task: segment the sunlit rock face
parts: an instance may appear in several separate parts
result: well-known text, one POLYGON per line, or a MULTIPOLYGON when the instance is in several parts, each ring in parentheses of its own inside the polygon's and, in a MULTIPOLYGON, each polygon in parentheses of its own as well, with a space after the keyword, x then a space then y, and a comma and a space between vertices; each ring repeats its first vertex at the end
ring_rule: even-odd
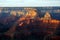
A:
POLYGON ((19 16, 24 15, 24 12, 22 11, 11 11, 10 14, 14 16, 19 16))
POLYGON ((21 15, 23 16, 21 16, 18 21, 28 20, 32 19, 36 19, 35 18, 37 15, 36 9, 32 8, 25 8, 23 9, 26 11, 25 15, 23 12, 21 14, 19 11, 20 15, 21 15), (23 15, 22 14, 24 14, 24 15, 23 15))
POLYGON ((35 8, 25 8, 22 10, 17 10, 19 11, 13 10, 9 13, 14 16, 23 16, 27 18, 31 18, 32 19, 36 17, 37 13, 35 8))
POLYGON ((44 17, 46 20, 51 19, 51 16, 48 11, 47 13, 46 11, 46 15, 45 13, 44 17))
POLYGON ((31 19, 35 18, 37 14, 36 9, 32 8, 24 8, 27 12, 25 16, 27 18, 31 18, 31 19))
POLYGON ((41 20, 50 20, 51 18, 51 16, 49 12, 46 12, 44 16, 44 17, 41 18, 41 20))
POLYGON ((26 17, 34 18, 36 16, 36 12, 34 11, 29 11, 28 13, 27 11, 26 17))
MULTIPOLYGON (((25 15, 28 15, 26 17, 22 17, 18 20, 20 20, 19 23, 20 21, 19 25, 20 27, 25 25, 29 25, 31 22, 33 26, 34 25, 35 26, 35 25, 39 25, 40 28, 41 26, 43 30, 43 28, 47 29, 43 31, 47 32, 49 35, 49 33, 53 33, 56 29, 58 26, 60 22, 59 20, 53 19, 52 18, 50 14, 48 13, 50 12, 46 12, 46 13, 43 18, 36 17, 38 18, 34 19, 30 20, 32 19, 28 19, 31 17, 27 17, 31 14, 30 13, 25 15), (41 24, 35 24, 37 20, 38 21, 40 22, 37 22, 41 24), (24 25, 24 23, 25 23, 25 24, 24 25), (52 30, 52 31, 51 32, 51 30, 52 30)), ((34 18, 36 16, 35 14, 34 18)), ((36 26, 37 28, 39 26, 36 26)))
MULTIPOLYGON (((16 23, 14 23, 14 25, 12 25, 12 27, 5 34, 5 35, 8 35, 8 36, 13 37, 14 36, 15 32, 18 36, 21 36, 22 33, 26 36, 26 35, 31 35, 33 33, 37 35, 46 34, 47 35, 47 34, 53 34, 54 33, 60 22, 59 20, 53 19, 52 18, 49 12, 46 12, 45 15, 41 19, 40 17, 37 17, 37 13, 35 8, 24 8, 24 10, 21 11, 11 11, 11 15, 13 15, 12 17, 13 17, 12 19, 14 20, 13 18, 15 18, 15 17, 13 17, 13 16, 19 16, 19 19, 17 19, 16 23), (16 32, 16 29, 18 29, 18 31, 16 32), (17 34, 20 33, 20 35, 17 34), (27 11, 25 12, 25 11, 27 11)), ((10 19, 10 18, 9 18, 10 19)))
POLYGON ((25 14, 24 13, 23 11, 17 11, 17 16, 21 16, 25 14))
POLYGON ((43 22, 49 23, 47 22, 53 23, 57 23, 58 25, 59 21, 59 20, 52 19, 52 18, 49 12, 46 12, 44 16, 45 17, 43 17, 40 19, 44 21, 43 22))
POLYGON ((11 15, 16 16, 16 11, 11 11, 10 13, 11 15))

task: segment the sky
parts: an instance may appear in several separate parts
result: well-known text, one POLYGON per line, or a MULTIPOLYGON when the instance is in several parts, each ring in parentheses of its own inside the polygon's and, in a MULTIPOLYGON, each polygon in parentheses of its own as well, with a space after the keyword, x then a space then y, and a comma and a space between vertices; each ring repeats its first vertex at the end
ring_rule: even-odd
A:
POLYGON ((60 6, 60 0, 0 0, 0 7, 34 7, 37 6, 35 7, 47 6, 60 6))

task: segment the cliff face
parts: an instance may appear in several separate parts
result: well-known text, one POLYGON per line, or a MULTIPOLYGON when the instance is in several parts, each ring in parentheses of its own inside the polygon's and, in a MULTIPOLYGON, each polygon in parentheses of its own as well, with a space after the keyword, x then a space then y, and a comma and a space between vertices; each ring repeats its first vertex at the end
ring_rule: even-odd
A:
POLYGON ((21 18, 20 18, 15 22, 17 23, 13 23, 15 24, 4 34, 12 37, 13 37, 15 33, 16 35, 20 36, 22 34, 27 35, 25 36, 30 35, 33 34, 31 33, 38 35, 46 34, 44 35, 46 35, 55 33, 56 29, 59 25, 60 21, 58 20, 53 19, 49 20, 41 20, 41 18, 31 19, 23 17, 21 18), (19 34, 20 35, 18 35, 18 34, 19 34))
MULTIPOLYGON (((46 12, 46 13, 42 18, 38 17, 36 10, 37 9, 26 8, 28 9, 23 9, 26 11, 27 11, 25 15, 23 10, 22 13, 21 11, 15 11, 11 12, 11 15, 3 20, 2 19, 0 23, 2 23, 3 22, 3 23, 8 25, 8 26, 10 26, 10 28, 8 29, 9 30, 5 32, 4 35, 9 36, 12 38, 15 36, 16 38, 20 38, 24 36, 28 36, 32 35, 37 36, 45 36, 49 34, 54 34, 55 33, 57 28, 58 28, 59 25, 60 27, 59 23, 60 25, 60 20, 53 19, 49 12, 46 12), (8 24, 8 22, 12 24, 12 26, 9 25, 8 24), (16 16, 17 15, 19 16, 16 16), (21 16, 20 17, 20 15, 21 15, 21 16)), ((2 24, 2 25, 3 25, 4 24, 2 24)))
POLYGON ((16 34, 18 35, 20 32, 20 36, 22 34, 27 35, 31 35, 32 33, 37 35, 46 34, 44 35, 53 34, 56 30, 56 29, 58 26, 60 22, 59 20, 52 19, 49 13, 50 12, 46 12, 46 13, 43 18, 36 17, 37 15, 35 11, 34 10, 30 11, 32 10, 28 10, 28 13, 24 16, 20 17, 12 26, 5 34, 6 35, 13 37, 15 33, 16 34))

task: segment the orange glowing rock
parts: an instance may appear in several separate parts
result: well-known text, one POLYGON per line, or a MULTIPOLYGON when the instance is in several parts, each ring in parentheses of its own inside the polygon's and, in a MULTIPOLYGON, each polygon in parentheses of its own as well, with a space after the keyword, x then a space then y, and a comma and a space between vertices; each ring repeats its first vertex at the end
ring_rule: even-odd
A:
POLYGON ((16 16, 16 11, 11 11, 11 13, 9 14, 16 16))
POLYGON ((44 21, 42 22, 49 23, 54 23, 58 24, 60 22, 57 20, 51 19, 51 17, 49 13, 50 12, 46 12, 46 13, 43 18, 40 19, 44 21))
POLYGON ((26 14, 26 18, 27 17, 33 18, 37 15, 35 11, 30 11, 26 14))
POLYGON ((50 16, 49 12, 45 12, 47 13, 44 15, 44 18, 48 18, 47 19, 52 17, 50 16))
POLYGON ((48 20, 43 20, 43 22, 48 23, 48 20))
POLYGON ((58 25, 59 21, 57 20, 51 20, 51 23, 57 23, 58 25))
POLYGON ((18 21, 22 21, 25 20, 25 17, 21 17, 18 21))
POLYGON ((20 26, 24 25, 23 24, 23 22, 18 25, 20 26))
POLYGON ((50 16, 49 12, 45 12, 47 13, 44 15, 45 16, 40 19, 42 20, 51 20, 51 16, 50 16))
POLYGON ((18 16, 23 15, 24 15, 24 12, 22 11, 17 11, 18 16))
POLYGON ((36 10, 32 8, 26 8, 27 12, 25 16, 27 17, 34 18, 35 18, 35 17, 37 14, 38 13, 34 11, 36 10))

